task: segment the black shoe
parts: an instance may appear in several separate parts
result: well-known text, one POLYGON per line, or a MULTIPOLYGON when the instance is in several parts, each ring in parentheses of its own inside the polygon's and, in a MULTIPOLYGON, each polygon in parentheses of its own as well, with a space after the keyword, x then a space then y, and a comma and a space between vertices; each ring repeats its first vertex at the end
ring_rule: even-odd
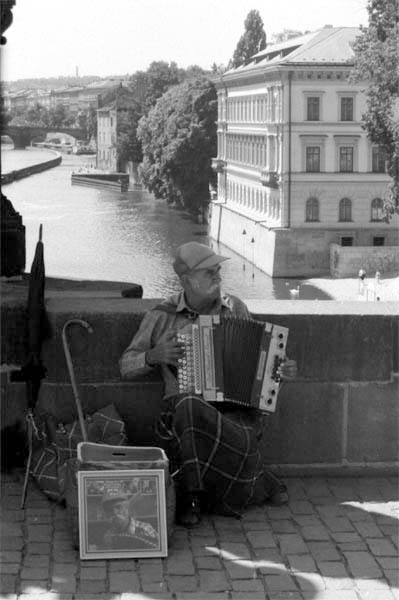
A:
POLYGON ((200 524, 201 520, 201 513, 200 500, 198 495, 190 493, 186 497, 181 503, 181 506, 177 516, 177 522, 181 525, 185 527, 191 528, 196 526, 200 524))
POLYGON ((269 505, 279 507, 277 506, 282 506, 288 504, 289 498, 287 491, 284 485, 278 490, 274 491, 268 499, 267 502, 269 505))

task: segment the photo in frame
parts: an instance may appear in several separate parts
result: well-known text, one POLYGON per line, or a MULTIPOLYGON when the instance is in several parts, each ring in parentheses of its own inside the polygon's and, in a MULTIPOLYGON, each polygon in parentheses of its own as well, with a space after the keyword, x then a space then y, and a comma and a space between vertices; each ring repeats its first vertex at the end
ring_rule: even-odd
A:
POLYGON ((156 469, 116 470, 78 471, 79 533, 80 559, 86 559, 165 557, 168 549, 167 540, 165 489, 164 471, 156 469))

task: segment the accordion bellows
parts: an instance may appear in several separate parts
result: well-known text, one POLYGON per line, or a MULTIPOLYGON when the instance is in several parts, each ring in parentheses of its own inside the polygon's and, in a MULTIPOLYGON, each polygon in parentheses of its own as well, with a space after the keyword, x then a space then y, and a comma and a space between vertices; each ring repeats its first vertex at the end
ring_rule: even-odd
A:
POLYGON ((275 411, 280 380, 278 368, 285 356, 288 333, 288 328, 248 319, 231 318, 221 319, 216 315, 208 316, 200 315, 197 322, 191 326, 191 333, 179 333, 178 338, 185 346, 184 356, 179 360, 178 371, 179 392, 200 394, 207 401, 220 402, 227 401, 246 406, 251 406, 269 412, 275 411))

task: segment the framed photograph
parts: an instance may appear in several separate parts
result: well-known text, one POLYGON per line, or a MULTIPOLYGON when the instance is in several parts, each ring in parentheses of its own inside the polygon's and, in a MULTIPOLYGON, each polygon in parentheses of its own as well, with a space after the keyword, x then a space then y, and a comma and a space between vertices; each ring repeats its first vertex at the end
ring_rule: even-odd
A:
POLYGON ((167 557, 167 533, 164 470, 150 469, 148 470, 120 470, 78 471, 79 528, 80 558, 85 559, 167 557))

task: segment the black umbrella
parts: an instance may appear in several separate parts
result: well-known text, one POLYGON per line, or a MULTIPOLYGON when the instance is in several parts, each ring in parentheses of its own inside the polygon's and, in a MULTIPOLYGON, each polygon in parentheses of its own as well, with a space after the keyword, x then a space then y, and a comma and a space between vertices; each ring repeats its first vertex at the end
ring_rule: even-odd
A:
POLYGON ((42 342, 50 336, 50 329, 45 307, 45 280, 44 249, 42 241, 42 225, 39 227, 39 239, 37 243, 35 253, 30 272, 27 307, 28 358, 21 370, 21 379, 26 382, 27 404, 27 415, 29 450, 29 454, 21 503, 23 508, 32 454, 32 433, 35 428, 33 416, 33 412, 38 398, 41 382, 47 372, 42 362, 41 356, 42 342))

